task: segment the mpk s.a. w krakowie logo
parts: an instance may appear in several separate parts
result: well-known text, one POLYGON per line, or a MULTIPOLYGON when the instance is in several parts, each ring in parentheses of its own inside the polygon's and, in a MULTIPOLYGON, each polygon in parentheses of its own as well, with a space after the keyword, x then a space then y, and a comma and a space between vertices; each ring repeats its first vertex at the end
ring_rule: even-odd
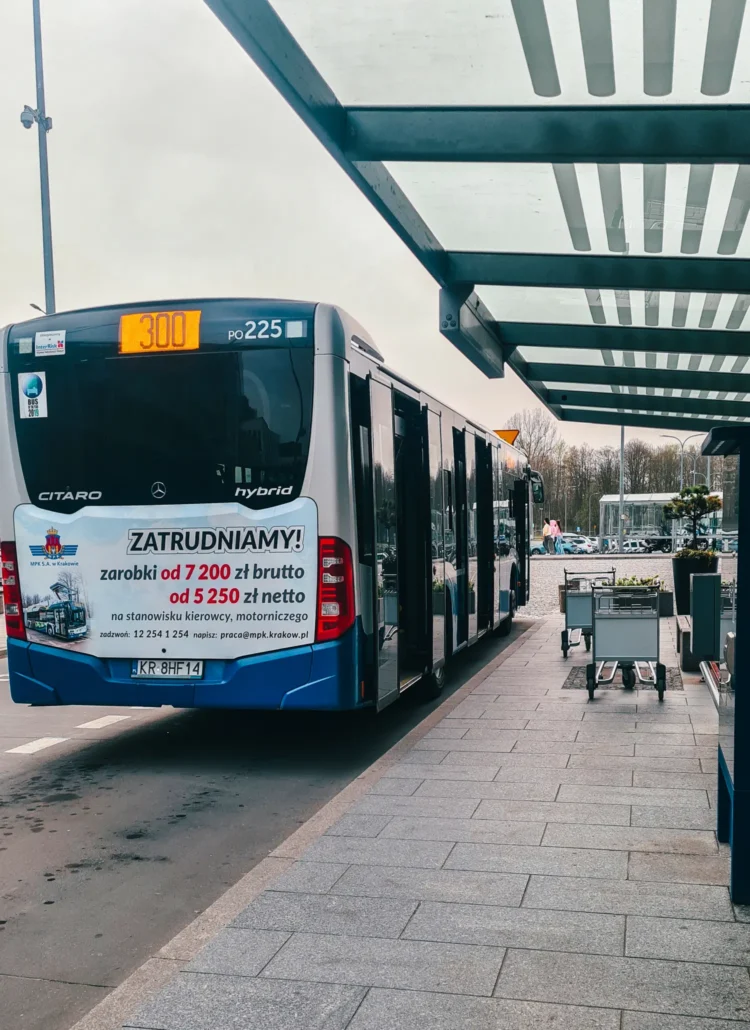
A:
POLYGON ((62 544, 59 532, 54 528, 50 528, 47 532, 44 545, 29 545, 31 553, 34 557, 45 558, 52 560, 56 560, 75 556, 78 548, 78 544, 62 544))

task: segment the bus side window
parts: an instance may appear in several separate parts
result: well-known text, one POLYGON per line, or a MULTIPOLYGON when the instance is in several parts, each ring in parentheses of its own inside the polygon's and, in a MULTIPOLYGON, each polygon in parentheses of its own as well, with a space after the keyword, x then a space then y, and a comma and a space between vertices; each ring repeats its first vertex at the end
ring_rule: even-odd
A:
POLYGON ((448 520, 448 529, 453 532, 454 526, 453 504, 452 481, 452 472, 448 469, 443 469, 444 481, 444 491, 445 503, 448 520))
POLYGON ((373 566, 374 556, 374 514, 372 465, 371 460, 369 393, 366 383, 353 375, 350 378, 351 410, 351 430, 358 554, 359 562, 373 566))

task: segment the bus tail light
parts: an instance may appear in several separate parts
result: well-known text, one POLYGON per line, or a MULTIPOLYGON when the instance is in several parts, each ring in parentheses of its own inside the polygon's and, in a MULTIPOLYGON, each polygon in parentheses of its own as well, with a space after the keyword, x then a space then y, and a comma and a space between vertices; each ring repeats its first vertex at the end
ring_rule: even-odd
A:
POLYGON ((19 580, 16 546, 14 542, 1 542, 0 547, 0 562, 2 570, 2 577, 3 597, 7 637, 16 639, 26 640, 19 580))
POLYGON ((318 600, 316 633, 316 642, 324 642, 338 638, 354 624, 354 593, 352 551, 345 542, 335 537, 320 537, 319 542, 318 600))

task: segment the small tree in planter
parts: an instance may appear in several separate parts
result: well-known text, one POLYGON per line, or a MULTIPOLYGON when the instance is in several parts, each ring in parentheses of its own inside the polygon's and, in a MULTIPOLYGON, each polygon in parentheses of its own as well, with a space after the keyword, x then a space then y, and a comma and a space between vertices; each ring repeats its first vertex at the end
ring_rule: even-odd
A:
POLYGON ((706 547, 701 549, 699 545, 700 524, 704 518, 722 509, 722 500, 711 493, 706 485, 686 486, 669 502, 664 506, 664 517, 669 521, 683 520, 689 525, 691 533, 688 545, 677 552, 673 558, 673 573, 677 614, 690 614, 690 576, 695 573, 703 573, 716 572, 718 568, 718 553, 706 547))

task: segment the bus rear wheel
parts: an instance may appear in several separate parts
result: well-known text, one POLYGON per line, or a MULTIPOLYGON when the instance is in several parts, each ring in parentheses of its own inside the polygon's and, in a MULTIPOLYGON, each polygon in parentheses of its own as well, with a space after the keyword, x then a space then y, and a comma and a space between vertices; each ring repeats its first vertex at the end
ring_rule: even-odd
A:
POLYGON ((446 677, 445 664, 439 668, 435 669, 424 677, 421 686, 421 692, 424 700, 433 700, 437 698, 441 695, 446 683, 446 677))
POLYGON ((516 609, 516 593, 515 582, 513 582, 510 592, 509 601, 509 612, 505 619, 500 622, 496 629, 496 635, 500 637, 507 637, 511 632, 516 609))

